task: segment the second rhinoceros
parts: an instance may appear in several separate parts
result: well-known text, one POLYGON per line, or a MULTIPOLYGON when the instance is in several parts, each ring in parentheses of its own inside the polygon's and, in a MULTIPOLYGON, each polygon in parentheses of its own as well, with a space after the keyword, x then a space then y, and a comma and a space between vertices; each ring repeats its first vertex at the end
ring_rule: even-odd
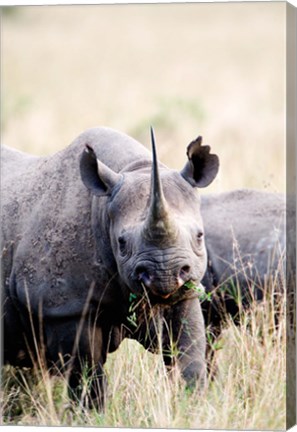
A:
POLYGON ((203 217, 205 234, 207 241, 206 245, 208 256, 207 270, 202 281, 210 301, 203 301, 202 308, 206 324, 210 326, 214 333, 218 334, 226 316, 231 316, 236 322, 243 307, 247 308, 253 303, 269 298, 274 300, 275 305, 282 301, 289 290, 289 278, 288 269, 290 263, 292 270, 295 266, 294 253, 289 252, 290 248, 286 251, 287 235, 292 237, 291 243, 295 237, 294 225, 295 217, 293 206, 288 204, 282 194, 249 189, 243 189, 213 194, 203 195, 201 201, 201 212, 203 217))

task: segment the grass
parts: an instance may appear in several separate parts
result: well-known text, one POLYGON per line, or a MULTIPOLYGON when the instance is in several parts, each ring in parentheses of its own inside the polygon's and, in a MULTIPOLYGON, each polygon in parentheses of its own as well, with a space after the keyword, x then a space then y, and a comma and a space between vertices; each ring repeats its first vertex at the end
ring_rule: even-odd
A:
MULTIPOLYGON (((285 300, 281 300, 278 313, 279 318, 276 326, 276 306, 272 300, 273 296, 267 294, 261 303, 253 303, 250 309, 241 314, 239 325, 235 325, 233 321, 227 317, 214 357, 216 372, 213 378, 208 380, 207 388, 202 394, 195 390, 190 394, 186 389, 177 371, 171 378, 166 373, 161 357, 147 352, 136 342, 127 340, 123 342, 118 351, 109 355, 105 368, 109 383, 106 411, 101 414, 94 409, 87 409, 70 401, 67 395, 67 384, 65 378, 58 376, 51 377, 46 369, 36 367, 32 371, 7 366, 3 369, 1 398, 2 412, 2 424, 11 425, 51 425, 156 428, 241 429, 279 430, 285 428, 286 408, 286 345, 285 300)), ((85 391, 89 383, 84 380, 85 391)))

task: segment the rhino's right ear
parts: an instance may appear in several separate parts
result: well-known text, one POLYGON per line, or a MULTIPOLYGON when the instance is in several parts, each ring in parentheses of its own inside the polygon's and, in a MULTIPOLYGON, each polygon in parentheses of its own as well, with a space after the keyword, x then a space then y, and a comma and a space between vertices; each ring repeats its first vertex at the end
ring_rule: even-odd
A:
POLYGON ((218 172, 219 166, 219 159, 217 155, 210 153, 210 148, 207 144, 206 146, 202 145, 202 137, 200 136, 197 138, 188 145, 187 150, 188 161, 183 169, 180 174, 184 177, 185 180, 189 182, 192 186, 202 188, 207 186, 213 181, 216 176, 218 172))
POLYGON ((88 144, 86 144, 86 147, 81 157, 80 162, 80 170, 81 178, 86 187, 96 196, 105 196, 110 194, 112 190, 122 179, 122 175, 115 172, 103 163, 97 159, 96 154, 93 148, 88 144))

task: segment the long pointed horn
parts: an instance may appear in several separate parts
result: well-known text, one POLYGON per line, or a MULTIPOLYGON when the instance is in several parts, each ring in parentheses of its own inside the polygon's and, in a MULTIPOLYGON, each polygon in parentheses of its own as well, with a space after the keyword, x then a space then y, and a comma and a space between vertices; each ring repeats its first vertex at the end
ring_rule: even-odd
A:
POLYGON ((159 172, 155 141, 153 127, 150 128, 151 133, 152 155, 152 167, 151 178, 150 201, 150 216, 156 221, 157 221, 167 216, 167 207, 165 199, 162 188, 159 172))
POLYGON ((151 133, 152 155, 152 160, 151 183, 148 214, 145 222, 144 229, 144 233, 147 238, 172 237, 176 234, 175 224, 170 220, 169 215, 168 206, 165 199, 162 187, 159 171, 156 148, 153 127, 150 128, 151 133))

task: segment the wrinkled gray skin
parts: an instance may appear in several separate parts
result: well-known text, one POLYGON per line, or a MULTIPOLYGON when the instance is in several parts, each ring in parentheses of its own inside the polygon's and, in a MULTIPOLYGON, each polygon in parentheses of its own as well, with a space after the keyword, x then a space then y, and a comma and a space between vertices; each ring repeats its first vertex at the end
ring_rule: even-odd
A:
POLYGON ((236 318, 239 310, 238 303, 238 296, 236 286, 240 287, 240 295, 243 305, 248 306, 253 299, 262 300, 264 292, 268 290, 270 279, 279 281, 275 295, 283 295, 282 285, 285 275, 285 222, 286 210, 285 197, 280 194, 245 189, 217 194, 202 195, 201 200, 201 212, 204 223, 208 261, 207 270, 202 282, 208 292, 212 292, 212 298, 211 302, 204 301, 202 306, 206 324, 211 326, 215 333, 219 333, 219 327, 227 313, 236 318))
POLYGON ((117 348, 124 337, 134 338, 151 351, 158 351, 161 337, 165 364, 170 368, 176 360, 171 354, 171 343, 175 345, 178 351, 177 360, 182 374, 189 386, 198 381, 202 387, 205 379, 205 332, 200 303, 196 293, 183 285, 189 280, 199 284, 206 268, 206 258, 199 198, 196 187, 205 187, 214 179, 218 169, 218 157, 210 154, 208 146, 202 146, 200 136, 188 146, 188 161, 181 172, 174 171, 152 160, 151 153, 130 137, 107 128, 94 128, 83 133, 66 149, 50 157, 33 157, 8 148, 2 148, 2 246, 2 275, 4 311, 4 360, 14 364, 30 365, 35 352, 33 333, 39 345, 43 345, 47 361, 56 363, 69 374, 69 382, 74 394, 80 397, 79 389, 81 368, 86 360, 93 376, 92 396, 102 408, 104 401, 105 379, 103 369, 107 354, 117 348))

